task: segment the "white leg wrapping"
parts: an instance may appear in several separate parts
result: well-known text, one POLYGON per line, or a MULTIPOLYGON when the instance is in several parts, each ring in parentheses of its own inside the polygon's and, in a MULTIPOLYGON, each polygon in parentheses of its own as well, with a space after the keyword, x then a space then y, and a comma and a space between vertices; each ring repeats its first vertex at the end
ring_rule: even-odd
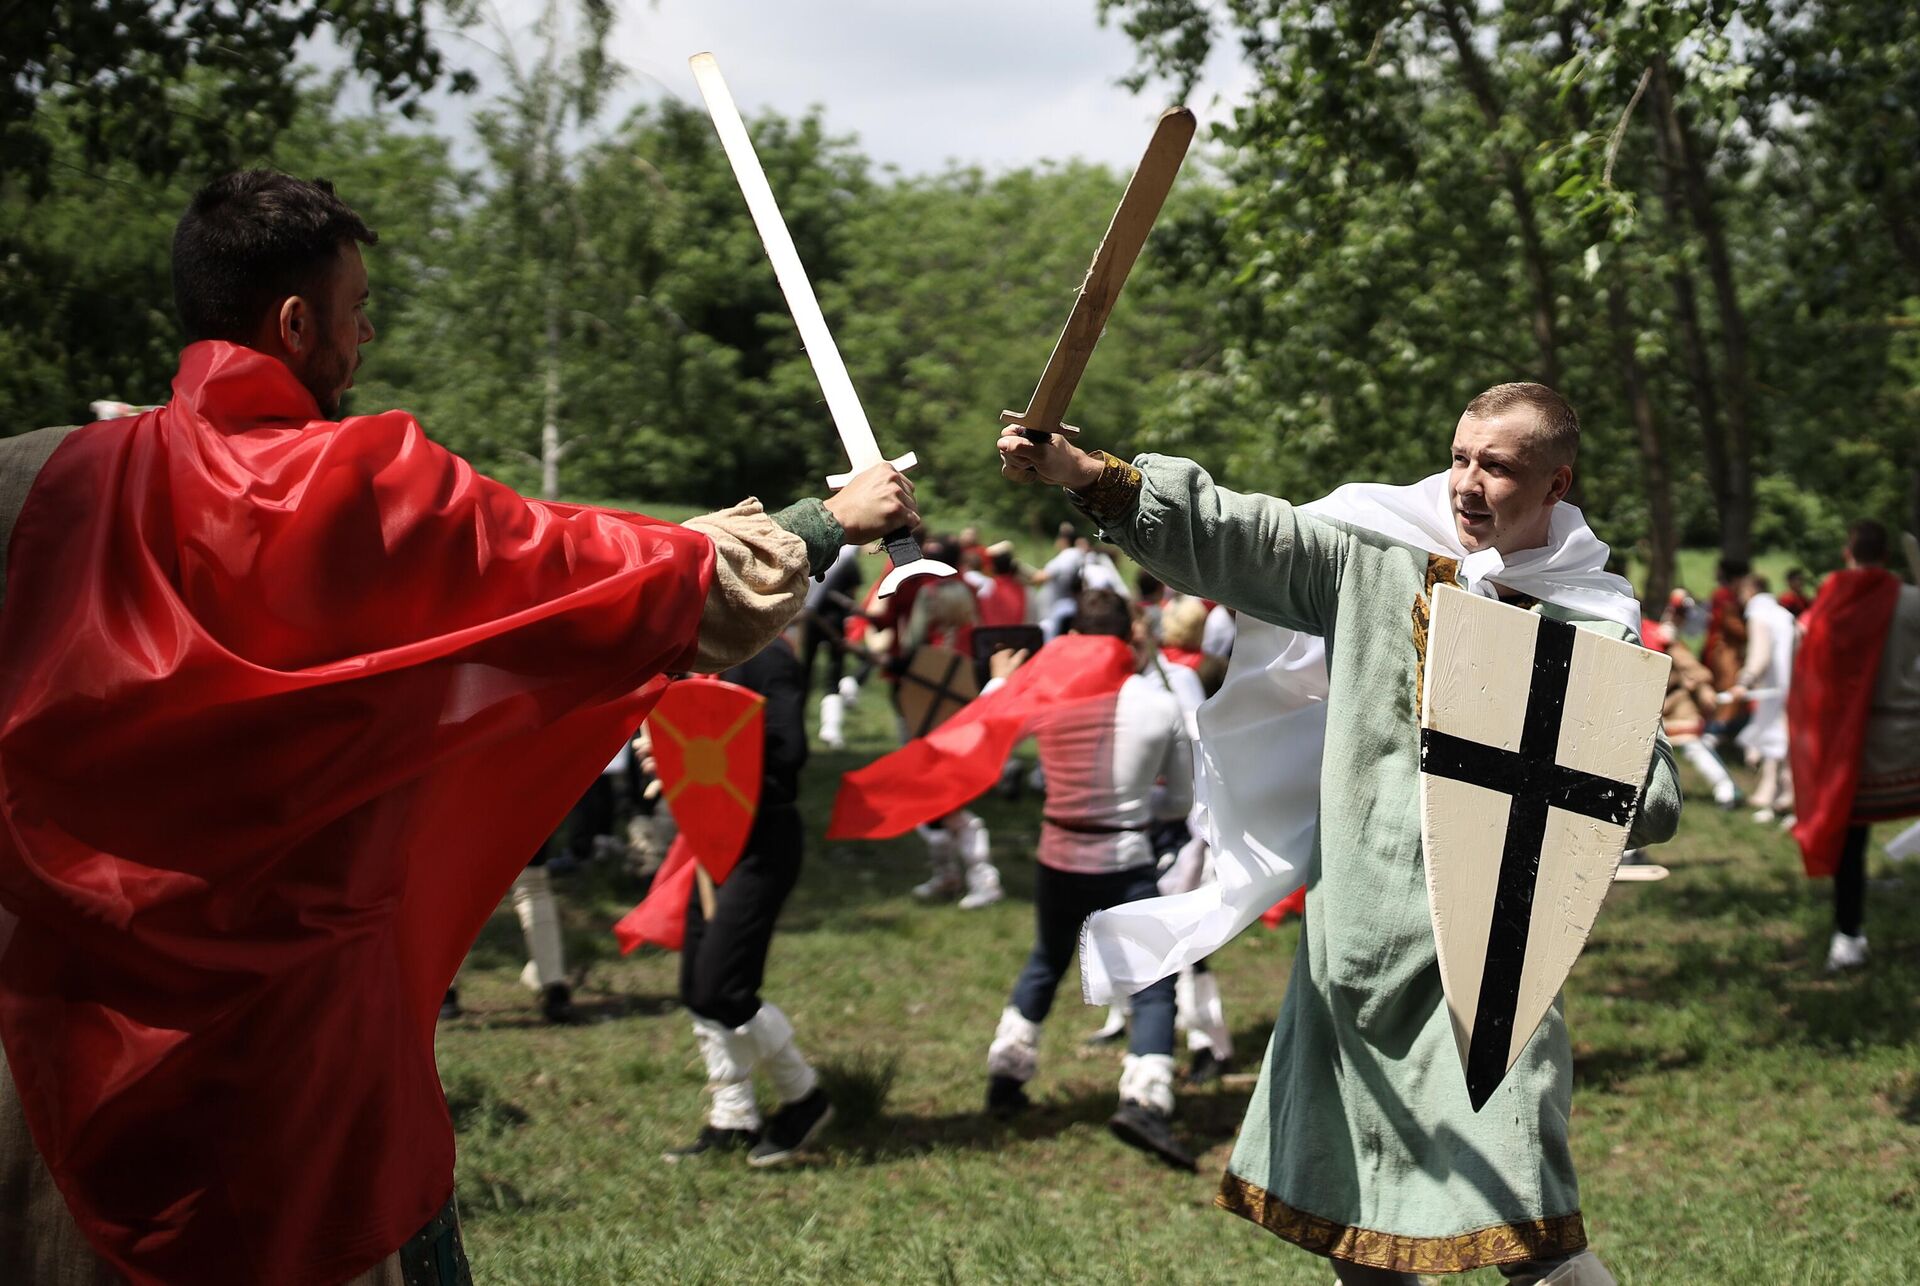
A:
POLYGON ((959 860, 953 836, 943 826, 922 824, 915 829, 927 845, 930 870, 930 879, 913 889, 913 895, 924 900, 951 896, 963 887, 959 860))
POLYGON ((819 736, 823 745, 837 749, 844 745, 844 699, 836 693, 828 693, 822 697, 820 703, 819 736))
POLYGON ((1170 1054, 1127 1054, 1125 1058, 1119 1084, 1119 1097, 1124 1101, 1132 1101, 1171 1116, 1174 1103, 1174 1061, 1170 1054))
POLYGON ((1737 792, 1737 788, 1726 768, 1710 746, 1696 737, 1681 744, 1682 751, 1688 762, 1708 781, 1716 802, 1724 803, 1732 799, 1737 792))
POLYGON ((797 1048, 791 1023, 784 1012, 770 1002, 764 1002, 753 1018, 735 1033, 751 1040, 758 1053, 760 1066, 765 1070, 781 1103, 790 1103, 803 1099, 815 1089, 818 1079, 814 1070, 797 1048))
POLYGON ((1039 1050, 1040 1026, 1026 1019, 1016 1008, 1009 1006, 1003 1010, 993 1041, 989 1049, 987 1063, 990 1075, 1008 1076, 1023 1083, 1031 1080, 1037 1072, 1039 1050))
POLYGON ((516 914, 520 922, 530 959, 521 976, 522 982, 534 991, 566 980, 558 913, 546 868, 529 866, 517 876, 512 887, 512 898, 516 914))
POLYGON ((1518 1281, 1534 1280, 1541 1286, 1617 1286, 1616 1279, 1597 1256, 1590 1251, 1584 1251, 1562 1265, 1546 1276, 1533 1279, 1512 1279, 1518 1281))
POLYGON ((1223 1061, 1232 1058, 1232 1038, 1225 1019, 1223 1003, 1216 975, 1210 971, 1192 974, 1192 999, 1194 1011, 1194 1026, 1189 1031, 1199 1030, 1203 1035, 1207 1045, 1217 1058, 1223 1061))
POLYGON ((1000 875, 990 859, 990 834, 983 820, 969 812, 960 823, 956 842, 964 874, 966 894, 961 903, 963 909, 974 909, 1000 900, 1002 893, 1000 875))
POLYGON ((1211 1048, 1206 1032, 1201 1028, 1195 1011, 1194 992, 1194 980, 1196 976, 1191 968, 1182 968, 1176 976, 1175 998, 1176 1002, 1175 1029, 1186 1032, 1188 1048, 1194 1051, 1211 1048))
POLYGON ((751 1079, 759 1048, 754 1040, 710 1020, 694 1017, 691 1023, 706 1066, 711 1101, 708 1114, 708 1123, 717 1128, 757 1130, 761 1122, 751 1079))

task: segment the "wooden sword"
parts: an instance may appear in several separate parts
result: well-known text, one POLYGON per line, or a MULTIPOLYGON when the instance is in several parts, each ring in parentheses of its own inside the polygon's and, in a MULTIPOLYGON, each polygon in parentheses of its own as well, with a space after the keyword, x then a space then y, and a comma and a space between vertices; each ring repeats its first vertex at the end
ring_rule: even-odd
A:
POLYGON ((1041 376, 1027 411, 1002 411, 1001 423, 1016 426, 1030 439, 1043 443, 1051 432, 1074 436, 1079 430, 1062 422, 1071 399, 1127 278, 1177 176, 1196 127, 1194 114, 1182 105, 1163 111, 1147 148, 1127 188, 1091 264, 1072 311, 1041 376))

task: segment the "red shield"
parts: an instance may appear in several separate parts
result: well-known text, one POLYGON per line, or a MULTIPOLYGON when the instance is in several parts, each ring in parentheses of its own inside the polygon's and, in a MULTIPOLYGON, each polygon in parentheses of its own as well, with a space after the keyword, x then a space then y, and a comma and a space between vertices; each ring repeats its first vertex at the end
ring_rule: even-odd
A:
POLYGON ((697 861, 717 883, 725 879, 744 848, 755 815, 762 781, 764 698, 746 688, 714 679, 694 678, 670 683, 648 719, 655 761, 666 800, 697 861))

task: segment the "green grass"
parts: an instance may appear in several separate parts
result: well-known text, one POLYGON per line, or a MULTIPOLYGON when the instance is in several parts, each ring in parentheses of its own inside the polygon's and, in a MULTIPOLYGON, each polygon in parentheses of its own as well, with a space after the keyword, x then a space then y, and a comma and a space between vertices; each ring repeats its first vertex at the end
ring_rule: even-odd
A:
MULTIPOLYGON (((1099 1017, 1065 990, 1046 1032, 1036 1112, 1009 1127, 980 1116, 986 1043, 1028 945, 1036 804, 983 803, 1010 898, 980 913, 915 905, 907 891, 925 872, 919 841, 827 845, 818 839, 838 775, 885 749, 887 718, 877 690, 862 694, 847 753, 815 753, 802 802, 814 829, 803 877, 776 938, 766 986, 848 1109, 815 1163, 785 1172, 751 1172, 738 1157, 667 1167, 657 1155, 699 1129, 703 1078, 686 1020, 674 1002, 677 955, 616 956, 606 928, 638 891, 611 873, 559 880, 586 1027, 546 1028, 514 978, 524 957, 510 912, 494 917, 461 978, 469 1016, 441 1026, 440 1065, 459 1128, 458 1196, 476 1280, 493 1284, 816 1282, 1061 1282, 1328 1283, 1327 1265, 1210 1206, 1251 1085, 1247 1078, 1181 1098, 1179 1124, 1202 1158, 1200 1176, 1177 1175, 1124 1148, 1106 1133, 1120 1054, 1078 1044, 1099 1017)), ((1885 1283, 1912 1279, 1920 1242, 1920 871, 1869 893, 1870 970, 1834 981, 1820 973, 1829 930, 1829 885, 1803 879, 1789 838, 1694 798, 1678 841, 1659 852, 1675 873, 1665 884, 1618 887, 1567 990, 1576 1057, 1574 1143, 1593 1242, 1623 1283, 1885 1283)), ((1215 958, 1246 1068, 1260 1056, 1292 959, 1298 930, 1254 928, 1215 958)), ((1872 876, 1892 873, 1876 848, 1872 876)), ((1494 1286, 1494 1272, 1459 1279, 1494 1286)))

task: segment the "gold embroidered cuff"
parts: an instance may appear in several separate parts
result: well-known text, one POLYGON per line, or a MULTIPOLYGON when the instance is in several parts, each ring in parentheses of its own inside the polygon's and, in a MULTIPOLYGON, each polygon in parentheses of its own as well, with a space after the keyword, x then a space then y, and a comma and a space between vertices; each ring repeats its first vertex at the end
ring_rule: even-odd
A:
POLYGON ((1101 475, 1089 486, 1071 493, 1078 504, 1104 526, 1113 525, 1111 521, 1125 518, 1136 507, 1142 484, 1142 473, 1129 463, 1109 453, 1103 451, 1098 453, 1104 466, 1101 475))

